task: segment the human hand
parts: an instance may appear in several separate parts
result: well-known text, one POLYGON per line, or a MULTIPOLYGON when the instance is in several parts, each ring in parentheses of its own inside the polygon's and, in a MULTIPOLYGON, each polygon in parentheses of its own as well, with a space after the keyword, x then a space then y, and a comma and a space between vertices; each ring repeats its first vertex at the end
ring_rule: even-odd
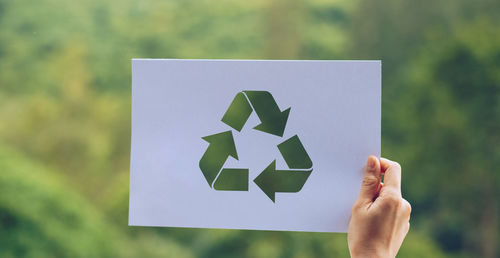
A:
POLYGON ((382 158, 379 160, 371 155, 368 159, 359 197, 352 209, 352 213, 348 231, 348 241, 351 257, 395 257, 408 231, 410 226, 409 222, 411 210, 410 204, 401 196, 401 168, 398 163, 382 158), (381 175, 384 174, 384 183, 381 183, 381 175))

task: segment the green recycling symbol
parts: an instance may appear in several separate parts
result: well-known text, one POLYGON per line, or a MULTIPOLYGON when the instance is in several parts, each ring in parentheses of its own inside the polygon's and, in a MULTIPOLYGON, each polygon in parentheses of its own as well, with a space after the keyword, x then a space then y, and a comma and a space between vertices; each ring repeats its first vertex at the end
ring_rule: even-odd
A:
MULTIPOLYGON (((298 136, 294 135, 277 146, 289 169, 285 170, 276 170, 276 160, 272 161, 254 180, 257 186, 275 203, 275 192, 290 193, 299 192, 312 172, 312 162, 298 136)), ((203 137, 201 138, 210 144, 198 164, 210 187, 220 191, 248 191, 249 168, 222 168, 229 156, 238 160, 238 156, 232 130, 223 132, 203 137)), ((261 123, 253 128, 260 131, 280 137, 283 136, 290 111, 290 107, 282 112, 270 92, 264 91, 242 91, 236 95, 223 117, 221 121, 240 133, 250 116, 254 110, 261 122, 261 123)))

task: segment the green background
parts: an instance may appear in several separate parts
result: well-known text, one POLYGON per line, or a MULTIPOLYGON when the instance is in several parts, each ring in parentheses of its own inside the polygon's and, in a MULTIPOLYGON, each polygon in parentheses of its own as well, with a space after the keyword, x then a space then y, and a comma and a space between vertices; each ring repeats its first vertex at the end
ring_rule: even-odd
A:
POLYGON ((399 253, 401 257, 499 257, 500 111, 500 0, 419 0, 361 0, 341 1, 257 0, 253 1, 207 0, 145 0, 73 1, 51 0, 0 0, 0 257, 343 257, 348 255, 346 234, 127 227, 131 94, 131 58, 335 59, 381 59, 383 63, 382 154, 403 165, 403 193, 413 206, 411 230, 399 253))

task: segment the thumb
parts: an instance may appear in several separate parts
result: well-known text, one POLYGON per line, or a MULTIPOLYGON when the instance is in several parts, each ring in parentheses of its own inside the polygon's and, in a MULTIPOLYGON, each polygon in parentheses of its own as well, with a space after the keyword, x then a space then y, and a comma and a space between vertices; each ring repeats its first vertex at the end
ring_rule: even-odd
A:
POLYGON ((378 193, 381 180, 381 172, 380 163, 378 159, 374 156, 369 156, 366 164, 364 177, 362 183, 360 194, 358 200, 364 202, 372 202, 375 197, 378 193))

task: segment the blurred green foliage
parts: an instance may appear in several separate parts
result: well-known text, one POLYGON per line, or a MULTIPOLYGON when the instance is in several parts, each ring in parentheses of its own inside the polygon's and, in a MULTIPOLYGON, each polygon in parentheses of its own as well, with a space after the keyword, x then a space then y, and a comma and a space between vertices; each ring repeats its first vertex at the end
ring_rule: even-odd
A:
POLYGON ((346 234, 128 227, 128 180, 130 137, 130 58, 342 59, 381 59, 383 63, 383 155, 398 161, 403 165, 403 194, 413 204, 412 229, 400 252, 400 257, 499 257, 499 236, 500 98, 500 3, 496 0, 414 1, 264 0, 248 1, 224 0, 119 1, 0 0, 0 257, 344 257, 348 255, 346 234))

